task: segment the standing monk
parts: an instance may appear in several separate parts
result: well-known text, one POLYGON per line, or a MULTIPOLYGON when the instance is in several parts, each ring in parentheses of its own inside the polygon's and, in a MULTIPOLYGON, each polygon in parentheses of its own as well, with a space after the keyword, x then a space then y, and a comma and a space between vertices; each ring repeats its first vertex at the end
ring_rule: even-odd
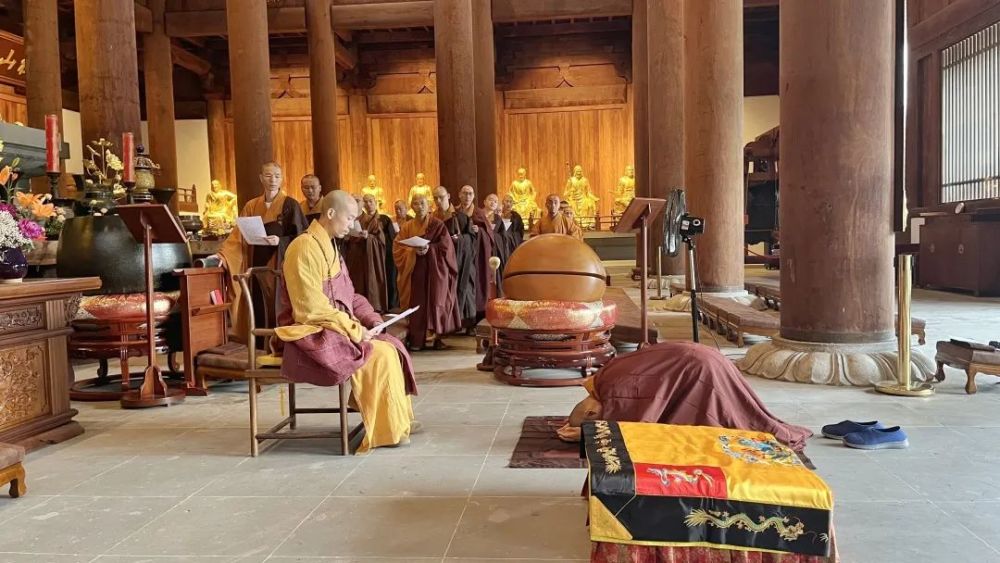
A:
POLYGON ((473 256, 475 272, 474 283, 476 303, 476 322, 485 317, 486 304, 487 300, 490 274, 489 259, 493 256, 494 234, 492 226, 483 209, 477 208, 475 204, 475 192, 473 187, 469 185, 464 185, 459 192, 460 204, 457 210, 468 217, 472 223, 472 231, 476 238, 474 245, 475 251, 473 256))
POLYGON ((560 210, 561 202, 559 195, 551 194, 546 198, 545 205, 545 211, 539 219, 532 227, 531 232, 532 236, 536 236, 542 234, 549 234, 553 233, 570 235, 582 239, 582 233, 575 222, 567 221, 560 210))
MULTIPOLYGON (((264 194, 247 202, 240 213, 240 217, 261 216, 269 245, 248 245, 243 239, 238 227, 234 228, 219 252, 230 276, 240 274, 250 267, 280 268, 287 248, 291 241, 306 229, 308 225, 298 202, 287 196, 281 188, 283 183, 282 168, 276 163, 270 162, 262 165, 259 179, 264 194)), ((254 296, 254 309, 258 326, 267 326, 264 303, 273 303, 275 296, 275 287, 263 281, 254 296)), ((247 321, 240 307, 239 284, 231 282, 229 286, 233 305, 233 330, 239 342, 247 332, 247 321)))
POLYGON ((455 250, 457 273, 457 288, 456 295, 458 312, 464 328, 474 327, 476 323, 475 266, 475 248, 476 236, 472 231, 473 224, 465 214, 457 213, 455 209, 450 202, 450 194, 442 185, 434 190, 434 197, 436 208, 434 217, 444 223, 451 237, 455 250))
POLYGON ((373 195, 367 194, 362 197, 362 214, 356 219, 361 229, 357 234, 348 238, 347 244, 349 251, 345 252, 347 268, 354 285, 355 291, 366 298, 376 312, 386 312, 390 309, 386 281, 386 268, 385 263, 387 248, 387 242, 383 224, 377 211, 377 201, 373 195))
POLYGON ((461 325, 456 301, 458 273, 452 239, 444 223, 431 215, 429 202, 423 195, 417 195, 413 201, 414 218, 404 224, 394 244, 394 253, 398 270, 398 284, 401 307, 405 309, 416 306, 421 308, 409 317, 408 339, 411 349, 422 349, 430 339, 435 349, 445 349, 441 336, 455 331, 461 325), (416 248, 400 243, 416 235, 429 241, 428 245, 416 248))
POLYGON ((500 218, 496 226, 496 238, 498 250, 496 254, 501 260, 501 267, 497 274, 501 275, 514 250, 524 241, 524 224, 521 215, 514 210, 515 202, 513 197, 509 195, 504 198, 500 214, 500 218))
POLYGON ((567 225, 569 230, 568 234, 579 240, 583 240, 583 233, 581 228, 576 219, 575 209, 563 200, 560 204, 560 208, 563 218, 567 225))
POLYGON ((284 267, 283 305, 276 334, 285 344, 281 375, 291 381, 323 386, 340 385, 350 378, 353 397, 365 425, 365 437, 357 452, 365 452, 372 448, 408 443, 410 433, 417 430, 409 395, 417 392, 409 355, 397 339, 370 329, 383 321, 364 297, 355 292, 341 256, 331 242, 332 237, 343 238, 358 215, 357 202, 346 193, 337 189, 322 198, 320 218, 289 246, 284 267))
POLYGON ((322 189, 320 181, 318 177, 312 174, 306 174, 301 180, 300 187, 305 200, 300 202, 303 214, 308 222, 318 219, 320 214, 320 204, 322 196, 322 189))

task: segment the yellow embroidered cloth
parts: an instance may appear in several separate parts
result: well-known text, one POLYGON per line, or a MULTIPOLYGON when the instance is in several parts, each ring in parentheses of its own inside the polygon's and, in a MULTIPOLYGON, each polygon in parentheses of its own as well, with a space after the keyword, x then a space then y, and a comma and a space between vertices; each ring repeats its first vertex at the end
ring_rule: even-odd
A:
POLYGON ((767 433, 710 427, 598 421, 583 424, 584 445, 590 466, 590 528, 592 541, 639 545, 698 546, 829 556, 833 501, 832 492, 820 477, 803 465, 796 454, 767 433))

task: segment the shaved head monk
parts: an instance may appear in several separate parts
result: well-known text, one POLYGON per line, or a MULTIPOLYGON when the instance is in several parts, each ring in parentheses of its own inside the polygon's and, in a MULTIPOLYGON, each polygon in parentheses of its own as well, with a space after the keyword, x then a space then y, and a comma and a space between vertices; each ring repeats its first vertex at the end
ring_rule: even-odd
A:
POLYGON ((476 323, 477 305, 475 289, 476 273, 477 234, 473 232, 474 224, 468 216, 457 211, 451 202, 449 193, 445 187, 439 186, 433 191, 435 208, 433 216, 444 223, 451 237, 454 248, 457 271, 457 307, 462 326, 466 328, 473 327, 476 323))
POLYGON ((561 210, 561 200, 559 195, 555 194, 551 194, 546 198, 545 205, 545 210, 540 218, 531 228, 531 236, 554 233, 559 234, 566 234, 582 240, 582 231, 578 225, 573 221, 567 219, 563 214, 561 210))
POLYGON ((622 422, 641 422, 718 427, 768 432, 795 451, 801 452, 812 432, 805 428, 785 423, 769 412, 736 367, 718 351, 703 345, 687 342, 657 344, 612 360, 583 384, 590 395, 573 409, 568 424, 559 430, 559 437, 567 441, 579 441, 582 421, 603 420, 622 422))
POLYGON ((493 249, 496 244, 495 235, 491 221, 483 209, 476 206, 476 196, 475 189, 470 185, 465 185, 460 190, 459 194, 460 204, 456 210, 467 216, 472 224, 471 230, 475 238, 473 246, 473 261, 475 272, 473 283, 476 313, 474 318, 470 321, 466 321, 466 328, 472 329, 478 321, 485 317, 485 312, 491 271, 489 267, 489 260, 493 255, 493 249))
POLYGON ((406 309, 416 306, 421 307, 409 319, 408 342, 412 350, 421 350, 430 342, 436 350, 446 347, 441 339, 443 335, 454 332, 460 324, 457 302, 457 269, 453 240, 444 223, 430 214, 430 204, 423 194, 415 194, 412 202, 413 218, 403 225, 394 243, 393 252, 397 267, 397 277, 401 308, 406 309), (413 237, 421 237, 427 243, 418 245, 402 244, 413 237))
POLYGON ((344 262, 330 238, 344 238, 358 217, 359 211, 355 198, 337 189, 323 197, 320 206, 320 218, 312 222, 306 231, 289 245, 283 267, 284 289, 276 334, 284 343, 282 376, 291 381, 323 386, 339 385, 350 378, 354 401, 361 413, 366 432, 359 452, 382 446, 391 446, 407 442, 413 426, 413 414, 409 394, 415 394, 416 388, 409 356, 401 342, 391 336, 372 330, 382 320, 365 298, 356 293, 344 262))

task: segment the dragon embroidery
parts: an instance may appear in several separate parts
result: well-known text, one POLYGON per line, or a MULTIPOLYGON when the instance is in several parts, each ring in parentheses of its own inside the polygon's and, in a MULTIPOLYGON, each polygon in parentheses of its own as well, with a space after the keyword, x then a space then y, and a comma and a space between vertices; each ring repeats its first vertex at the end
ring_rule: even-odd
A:
POLYGON ((801 462, 792 450, 774 440, 764 439, 755 439, 751 438, 725 435, 720 435, 718 439, 721 445, 723 452, 732 457, 750 463, 760 463, 793 466, 802 466, 801 462))
POLYGON ((694 485, 701 479, 705 481, 710 485, 714 484, 714 478, 710 475, 705 473, 700 469, 696 469, 690 473, 686 471, 661 468, 647 468, 647 472, 657 476, 664 487, 668 487, 673 483, 679 483, 683 482, 694 485))
MULTIPOLYGON (((775 516, 767 518, 760 516, 758 522, 754 522, 746 513, 740 513, 731 515, 727 512, 709 511, 701 509, 694 509, 685 519, 685 524, 689 527, 695 527, 707 525, 711 525, 721 529, 727 529, 734 526, 738 529, 761 533, 773 527, 781 538, 787 541, 795 541, 805 533, 805 527, 801 520, 791 525, 788 517, 775 516)), ((828 535, 823 534, 819 535, 823 541, 828 541, 828 535)))

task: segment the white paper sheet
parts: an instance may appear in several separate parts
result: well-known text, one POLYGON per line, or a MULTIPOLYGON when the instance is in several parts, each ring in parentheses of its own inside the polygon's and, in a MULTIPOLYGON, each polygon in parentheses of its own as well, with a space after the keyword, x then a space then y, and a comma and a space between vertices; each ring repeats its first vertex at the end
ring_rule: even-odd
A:
POLYGON ((369 330, 383 332, 386 328, 407 317, 419 309, 419 306, 409 309, 374 327, 369 330))
POLYGON ((430 241, 419 236, 415 236, 398 242, 403 245, 418 248, 429 246, 430 241))
POLYGON ((248 216, 246 217, 237 217, 236 222, 242 236, 248 245, 273 246, 267 239, 268 236, 261 216, 248 216))

